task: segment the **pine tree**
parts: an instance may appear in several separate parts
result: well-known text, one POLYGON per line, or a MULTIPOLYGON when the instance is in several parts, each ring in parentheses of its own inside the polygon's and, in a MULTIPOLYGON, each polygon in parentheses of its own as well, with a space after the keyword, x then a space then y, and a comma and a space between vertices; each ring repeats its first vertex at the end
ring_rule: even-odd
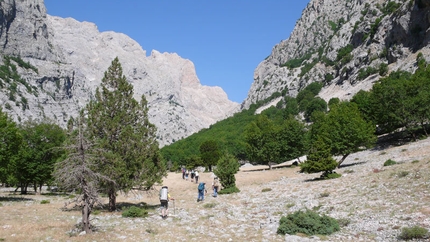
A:
POLYGON ((143 94, 140 103, 135 100, 133 96, 133 86, 128 82, 123 74, 121 65, 117 57, 115 58, 106 72, 102 80, 101 87, 96 90, 95 99, 89 103, 87 107, 88 115, 88 129, 90 138, 94 140, 97 146, 103 150, 101 162, 100 167, 102 175, 110 178, 113 182, 104 183, 102 187, 109 197, 109 210, 112 211, 116 210, 116 193, 119 191, 127 192, 134 188, 148 189, 153 186, 156 182, 161 182, 161 178, 166 175, 166 169, 162 161, 159 152, 158 144, 156 140, 156 127, 149 122, 147 102, 143 94))

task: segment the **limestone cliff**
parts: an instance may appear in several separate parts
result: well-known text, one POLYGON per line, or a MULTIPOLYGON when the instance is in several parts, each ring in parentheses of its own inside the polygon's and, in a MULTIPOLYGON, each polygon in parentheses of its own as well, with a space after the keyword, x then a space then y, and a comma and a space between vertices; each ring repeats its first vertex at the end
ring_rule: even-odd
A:
POLYGON ((148 56, 143 48, 135 41, 123 34, 112 32, 99 32, 95 24, 87 22, 79 22, 70 18, 63 18, 47 15, 43 0, 5 0, 0 2, 0 48, 2 60, 1 64, 4 71, 0 70, 0 96, 2 109, 9 113, 16 121, 21 122, 30 119, 51 119, 64 126, 69 118, 76 116, 77 112, 89 102, 100 83, 104 73, 116 56, 120 59, 124 74, 129 82, 133 84, 136 99, 140 100, 140 95, 145 95, 149 103, 149 118, 158 128, 157 137, 161 146, 172 143, 233 114, 239 108, 239 104, 229 100, 225 92, 219 87, 211 87, 201 85, 192 62, 182 58, 174 53, 161 53, 154 51, 148 56))
POLYGON ((350 99, 357 91, 370 89, 375 81, 392 71, 405 70, 412 72, 416 69, 416 56, 420 51, 426 60, 430 62, 430 50, 429 46, 430 34, 430 0, 396 0, 392 1, 378 0, 311 0, 303 12, 289 38, 273 47, 271 55, 259 64, 254 73, 254 81, 242 106, 246 108, 253 103, 264 100, 268 101, 281 94, 294 96, 304 87, 312 82, 319 81, 325 84, 320 96, 327 101, 331 98, 350 99), (386 66, 388 72, 378 72, 386 66))

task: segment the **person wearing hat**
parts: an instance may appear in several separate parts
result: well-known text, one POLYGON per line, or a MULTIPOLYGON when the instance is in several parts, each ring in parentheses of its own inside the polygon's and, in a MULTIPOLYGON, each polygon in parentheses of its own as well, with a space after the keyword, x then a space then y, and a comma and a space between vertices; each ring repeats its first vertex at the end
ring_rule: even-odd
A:
POLYGON ((168 187, 167 186, 163 186, 160 191, 159 195, 161 210, 161 215, 164 220, 167 217, 168 213, 168 204, 169 200, 174 200, 174 199, 170 197, 170 195, 168 191, 168 187))

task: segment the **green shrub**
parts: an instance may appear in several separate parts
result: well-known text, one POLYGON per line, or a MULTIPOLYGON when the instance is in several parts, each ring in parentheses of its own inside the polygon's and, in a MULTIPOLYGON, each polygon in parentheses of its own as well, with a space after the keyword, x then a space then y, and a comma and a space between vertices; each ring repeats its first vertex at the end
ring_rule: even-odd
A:
POLYGON ((122 216, 125 217, 134 217, 132 218, 141 217, 146 217, 148 214, 149 213, 145 210, 135 206, 132 206, 130 207, 124 211, 123 210, 122 216))
POLYGON ((399 238, 404 240, 419 239, 423 239, 427 237, 428 235, 428 230, 419 226, 415 226, 408 228, 406 227, 402 228, 402 231, 400 235, 399 234, 399 238))
POLYGON ((228 194, 237 193, 241 191, 235 186, 233 187, 231 187, 223 189, 218 192, 218 194, 228 194))
POLYGON ((48 200, 43 200, 39 203, 42 204, 48 204, 51 202, 48 200))
POLYGON ((380 76, 385 76, 388 72, 388 64, 384 63, 381 63, 379 67, 379 70, 378 71, 380 76))
POLYGON ((293 235, 297 233, 302 233, 308 235, 314 235, 319 234, 324 235, 328 235, 340 230, 338 222, 336 219, 323 215, 321 216, 315 212, 308 210, 306 212, 300 211, 290 214, 286 216, 282 216, 280 220, 280 224, 277 230, 277 233, 282 235, 289 234, 293 235))
POLYGON ((263 187, 262 192, 268 192, 273 190, 270 188, 264 188, 263 187))
POLYGON ((384 166, 389 166, 397 164, 397 162, 393 160, 390 159, 384 162, 384 166))
POLYGON ((303 57, 295 59, 288 60, 288 61, 283 64, 279 65, 282 67, 288 67, 289 69, 293 69, 298 67, 302 65, 303 62, 311 58, 312 54, 313 53, 308 53, 303 56, 303 57))
POLYGON ((360 69, 357 77, 359 80, 363 80, 369 76, 378 72, 378 70, 372 67, 368 67, 366 68, 360 69))
POLYGON ((329 173, 325 174, 324 178, 327 179, 335 179, 341 177, 341 174, 333 172, 334 173, 329 173))

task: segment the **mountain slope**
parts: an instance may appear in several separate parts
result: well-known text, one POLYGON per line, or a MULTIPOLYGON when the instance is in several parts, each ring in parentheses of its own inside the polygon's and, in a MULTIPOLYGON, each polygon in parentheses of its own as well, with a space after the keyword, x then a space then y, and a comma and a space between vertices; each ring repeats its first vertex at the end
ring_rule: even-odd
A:
POLYGON ((3 87, 0 92, 1 105, 16 121, 20 122, 30 119, 52 119, 64 127, 69 118, 76 116, 77 112, 91 99, 105 72, 114 58, 118 57, 122 65, 124 74, 134 87, 135 96, 139 101, 141 95, 145 95, 149 104, 149 118, 158 128, 157 137, 161 146, 172 143, 233 114, 239 108, 239 104, 229 100, 225 92, 219 87, 211 87, 201 85, 192 62, 182 58, 174 53, 160 53, 155 50, 148 56, 139 44, 124 34, 112 32, 99 32, 95 23, 79 22, 70 18, 63 18, 47 15, 43 0, 20 1, 16 0, 7 0, 0 3, 0 21, 1 27, 0 38, 3 69, 16 70, 15 78, 10 78, 6 75, 0 75, 3 87), (14 57, 9 63, 4 59, 14 57))
POLYGON ((426 61, 430 61, 430 50, 429 46, 430 34, 428 30, 430 25, 429 13, 430 9, 430 1, 426 0, 406 1, 358 0, 343 1, 338 0, 311 0, 302 14, 289 38, 273 47, 271 55, 259 64, 254 73, 254 81, 242 106, 247 109, 251 104, 268 98, 276 92, 283 93, 294 96, 304 87, 314 81, 324 82, 325 86, 320 96, 327 101, 333 97, 348 99, 361 89, 367 90, 371 88, 372 84, 381 77, 379 70, 385 66, 389 70, 382 75, 399 69, 413 72, 416 68, 416 54, 422 52, 426 61))

